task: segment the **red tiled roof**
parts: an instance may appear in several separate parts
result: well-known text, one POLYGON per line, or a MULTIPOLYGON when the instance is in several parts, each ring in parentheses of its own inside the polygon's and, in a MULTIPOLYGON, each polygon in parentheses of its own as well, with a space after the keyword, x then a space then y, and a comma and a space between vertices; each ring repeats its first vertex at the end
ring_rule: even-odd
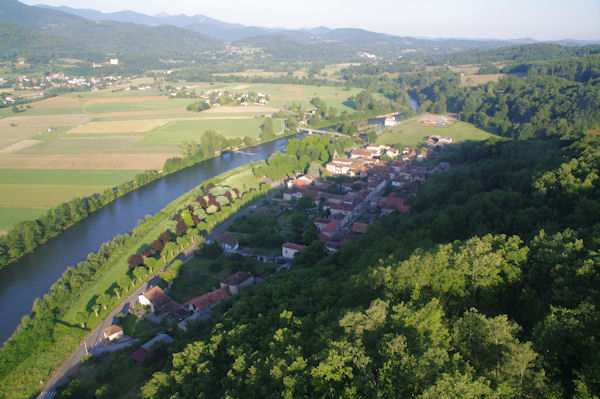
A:
POLYGON ((209 308, 218 303, 226 299, 230 296, 228 288, 224 287, 210 292, 192 299, 183 304, 187 306, 192 305, 198 310, 201 310, 209 308))
POLYGON ((400 206, 404 205, 404 199, 405 198, 388 196, 385 201, 386 205, 395 206, 400 206))
POLYGON ((253 276, 250 272, 239 271, 222 281, 224 284, 231 285, 237 285, 247 280, 253 276))
POLYGON ((108 336, 112 336, 112 335, 123 331, 122 327, 116 325, 112 325, 107 328, 103 330, 103 333, 108 336))
POLYGON ((334 220, 325 226, 322 231, 325 233, 330 233, 336 230, 338 227, 340 223, 340 221, 338 220, 334 220))
POLYGON ((283 247, 299 251, 301 251, 307 248, 305 245, 287 242, 283 244, 283 247))
POLYGON ((307 189, 302 193, 306 196, 312 197, 313 201, 317 201, 318 199, 319 191, 314 189, 307 189))
POLYGON ((154 286, 143 294, 154 306, 161 314, 165 312, 170 313, 175 313, 182 306, 176 302, 166 295, 163 292, 158 286, 154 286))
POLYGON ((352 227, 352 231, 355 232, 361 233, 365 233, 368 227, 368 224, 365 223, 355 222, 352 227))

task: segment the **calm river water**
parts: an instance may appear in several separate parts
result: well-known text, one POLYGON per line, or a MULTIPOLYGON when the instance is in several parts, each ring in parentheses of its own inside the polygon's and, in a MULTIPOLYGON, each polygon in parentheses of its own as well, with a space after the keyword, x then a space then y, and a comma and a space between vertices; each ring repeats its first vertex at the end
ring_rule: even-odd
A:
POLYGON ((116 235, 131 231, 145 215, 157 213, 170 202, 204 181, 224 172, 251 162, 268 158, 271 154, 279 150, 283 153, 288 137, 237 152, 230 152, 167 176, 117 199, 100 210, 35 250, 18 261, 0 270, 0 342, 5 342, 10 336, 19 324, 22 317, 30 312, 34 299, 47 293, 51 285, 60 277, 67 267, 75 265, 86 258, 88 254, 97 250, 102 243, 109 241, 116 235))

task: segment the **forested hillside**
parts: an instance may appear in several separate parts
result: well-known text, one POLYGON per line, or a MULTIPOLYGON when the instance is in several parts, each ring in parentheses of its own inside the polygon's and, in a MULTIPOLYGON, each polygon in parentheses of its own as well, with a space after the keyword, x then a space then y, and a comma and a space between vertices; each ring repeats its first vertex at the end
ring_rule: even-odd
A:
POLYGON ((459 167, 426 183, 410 217, 395 214, 379 221, 357 243, 323 259, 323 248, 314 244, 294 261, 293 269, 244 293, 212 329, 198 331, 197 340, 173 355, 172 363, 141 387, 144 398, 241 397, 251 398, 368 397, 478 398, 483 397, 591 397, 599 394, 600 346, 599 280, 600 206, 600 140, 588 137, 569 141, 497 141, 456 146, 443 157, 459 167))
POLYGON ((600 123, 600 58, 597 54, 592 56, 574 57, 557 60, 521 63, 509 69, 509 72, 523 72, 527 75, 522 78, 512 75, 504 77, 498 81, 472 87, 465 87, 461 85, 460 75, 450 70, 439 70, 431 72, 421 72, 402 76, 399 81, 412 88, 413 94, 417 96, 423 109, 435 113, 451 112, 460 113, 461 119, 469 121, 483 128, 489 128, 499 135, 523 139, 556 136, 566 136, 573 133, 579 134, 595 127, 600 123))

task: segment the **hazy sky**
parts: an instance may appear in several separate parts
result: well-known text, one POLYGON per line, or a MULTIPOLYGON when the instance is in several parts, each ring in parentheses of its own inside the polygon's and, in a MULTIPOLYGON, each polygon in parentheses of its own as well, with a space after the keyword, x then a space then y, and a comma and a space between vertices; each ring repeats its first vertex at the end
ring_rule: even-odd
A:
POLYGON ((529 37, 540 40, 575 39, 600 40, 600 0, 377 0, 302 0, 296 1, 264 0, 45 0, 21 0, 28 4, 66 5, 75 8, 89 8, 107 12, 127 9, 151 15, 163 12, 170 14, 200 14, 227 22, 268 27, 307 28, 319 26, 360 28, 403 36, 482 38, 512 39, 529 37))

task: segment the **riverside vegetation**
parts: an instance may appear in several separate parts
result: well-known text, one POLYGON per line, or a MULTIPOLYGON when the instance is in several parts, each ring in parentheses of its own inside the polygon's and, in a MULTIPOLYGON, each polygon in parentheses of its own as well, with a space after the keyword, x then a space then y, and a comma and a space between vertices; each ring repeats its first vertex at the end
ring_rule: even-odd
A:
POLYGON ((171 203, 160 212, 142 222, 131 233, 117 236, 75 267, 68 268, 60 279, 51 287, 50 292, 34 302, 31 314, 24 317, 19 327, 0 352, 0 389, 9 399, 31 395, 38 388, 39 380, 46 380, 51 371, 58 367, 79 344, 82 338, 100 322, 121 300, 121 296, 133 291, 151 275, 157 273, 188 247, 203 243, 201 236, 211 231, 216 225, 268 192, 269 184, 259 182, 259 178, 266 175, 275 179, 303 171, 326 154, 328 161, 336 151, 343 151, 355 144, 355 140, 350 138, 337 139, 327 136, 307 136, 301 141, 293 138, 288 145, 290 154, 275 153, 265 162, 259 162, 235 169, 205 182, 171 203), (143 251, 150 251, 149 256, 142 256, 143 251))

